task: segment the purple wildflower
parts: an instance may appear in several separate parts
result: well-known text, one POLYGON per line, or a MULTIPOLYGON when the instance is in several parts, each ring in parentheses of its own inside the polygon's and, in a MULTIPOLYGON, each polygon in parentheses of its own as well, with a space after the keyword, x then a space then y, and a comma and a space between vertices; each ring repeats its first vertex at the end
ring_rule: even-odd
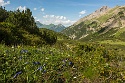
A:
POLYGON ((42 70, 42 66, 41 65, 38 69, 33 72, 34 73, 39 70, 41 71, 42 70))
POLYGON ((21 50, 20 53, 28 53, 28 50, 21 50))
POLYGON ((34 65, 41 65, 41 63, 39 62, 33 62, 34 65))
POLYGON ((69 64, 69 66, 73 66, 74 64, 74 63, 70 61, 69 64))
POLYGON ((15 78, 20 74, 23 72, 21 71, 20 71, 16 73, 13 78, 15 78))
POLYGON ((41 71, 42 70, 42 66, 41 66, 36 70, 40 70, 41 71))
POLYGON ((43 72, 43 74, 47 72, 45 69, 43 72))
POLYGON ((19 60, 22 60, 23 57, 21 56, 20 55, 19 60))

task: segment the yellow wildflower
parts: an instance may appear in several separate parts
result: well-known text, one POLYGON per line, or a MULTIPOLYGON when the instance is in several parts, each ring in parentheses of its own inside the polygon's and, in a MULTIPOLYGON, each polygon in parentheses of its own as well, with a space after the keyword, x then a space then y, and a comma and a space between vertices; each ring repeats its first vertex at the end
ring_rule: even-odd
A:
POLYGON ((19 44, 17 47, 20 48, 19 44))

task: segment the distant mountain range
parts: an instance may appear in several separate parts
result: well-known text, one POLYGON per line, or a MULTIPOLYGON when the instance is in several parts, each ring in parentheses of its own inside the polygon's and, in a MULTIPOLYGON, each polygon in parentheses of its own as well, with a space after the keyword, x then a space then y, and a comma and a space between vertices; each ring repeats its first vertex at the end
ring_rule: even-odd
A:
POLYGON ((102 7, 91 14, 87 16, 82 18, 72 25, 62 31, 62 33, 68 36, 73 39, 77 39, 87 41, 92 41, 99 40, 97 41, 110 40, 121 40, 125 41, 125 36, 124 38, 125 34, 125 6, 117 6, 113 8, 110 8, 106 6, 104 6, 102 7))
POLYGON ((43 24, 38 21, 36 21, 36 25, 40 28, 45 28, 58 32, 60 32, 66 28, 66 27, 61 24, 56 25, 52 24, 47 25, 43 24))

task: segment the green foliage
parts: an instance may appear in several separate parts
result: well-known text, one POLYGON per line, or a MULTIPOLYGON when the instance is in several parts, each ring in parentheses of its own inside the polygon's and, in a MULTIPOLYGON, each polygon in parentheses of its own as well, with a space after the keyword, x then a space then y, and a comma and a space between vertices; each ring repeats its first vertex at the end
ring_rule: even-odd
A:
POLYGON ((41 34, 42 32, 42 36, 45 40, 47 44, 48 43, 51 44, 51 45, 56 43, 57 37, 55 32, 54 31, 42 28, 40 30, 41 34))
POLYGON ((111 13, 104 15, 96 19, 99 21, 101 22, 99 23, 104 23, 105 22, 109 19, 110 19, 113 14, 114 13, 109 14, 111 13))
POLYGON ((7 17, 8 19, 8 13, 5 9, 5 6, 4 9, 1 5, 0 10, 0 22, 2 22, 6 20, 7 17))
POLYGON ((101 29, 98 31, 98 34, 102 33, 109 27, 105 27, 101 29))
POLYGON ((3 45, 0 45, 0 61, 1 65, 0 66, 0 82, 13 83, 35 83, 45 83, 64 83, 69 82, 67 83, 72 83, 80 82, 80 83, 88 81, 89 82, 96 82, 100 83, 105 82, 103 83, 109 82, 107 83, 118 82, 124 82, 125 78, 124 77, 125 73, 124 70, 124 66, 125 60, 124 62, 125 57, 124 52, 125 47, 114 46, 102 44, 88 43, 89 44, 81 43, 77 44, 77 42, 66 42, 66 41, 59 44, 60 46, 55 45, 52 47, 48 46, 38 47, 40 46, 33 47, 35 46, 27 46, 7 47, 3 45))
POLYGON ((0 34, 1 38, 0 39, 0 43, 3 43, 7 45, 16 45, 20 44, 29 45, 41 45, 48 44, 52 45, 52 44, 56 43, 57 37, 56 33, 46 29, 47 30, 39 30, 39 28, 37 28, 35 21, 32 15, 32 12, 28 8, 24 11, 17 10, 15 11, 7 11, 1 7, 0 12, 1 14, 0 19, 1 19, 0 26, 0 34))
MULTIPOLYGON (((119 30, 111 29, 107 32, 105 32, 105 28, 93 34, 91 30, 88 30, 88 32, 86 32, 91 34, 85 38, 84 37, 84 41, 87 41, 87 43, 69 39, 69 38, 61 33, 57 33, 51 30, 46 29, 42 28, 43 29, 38 29, 35 24, 34 19, 32 16, 32 12, 28 9, 26 11, 22 11, 22 12, 18 10, 13 12, 9 12, 8 11, 9 15, 4 21, 0 22, 0 44, 0 58, 0 83, 87 83, 85 82, 92 83, 124 83, 125 81, 125 50, 124 41, 123 43, 125 32, 124 34, 124 29, 119 30), (122 38, 112 39, 116 36, 120 36, 122 38), (116 35, 110 35, 113 34, 116 33, 116 35), (110 41, 105 41, 103 40, 109 40, 110 41), (103 41, 105 42, 99 42, 103 41), (104 33, 102 34, 99 33, 104 33), (10 45, 8 46, 5 45, 10 45)), ((90 27, 95 29, 99 26, 97 21, 88 21, 81 23, 75 27, 75 29, 71 28, 71 32, 67 31, 71 34, 75 33, 79 33, 75 31, 76 30, 80 30, 82 31, 79 35, 85 34, 87 29, 90 27)), ((70 29, 65 29, 68 30, 70 29)))
MULTIPOLYGON (((83 22, 75 26, 72 26, 72 28, 67 28, 62 31, 62 33, 68 36, 76 35, 77 36, 73 39, 77 39, 81 37, 81 36, 86 34, 86 29, 88 26, 83 22)), ((72 36, 72 38, 73 38, 73 37, 72 36)))
POLYGON ((3 23, 0 23, 0 36, 1 36, 0 40, 2 43, 5 43, 6 45, 8 45, 12 43, 13 44, 16 40, 15 40, 15 36, 13 36, 13 33, 11 33, 14 30, 15 27, 14 27, 15 26, 9 23, 5 23, 4 21, 3 23), (15 41, 14 41, 15 40, 15 41))
POLYGON ((32 34, 39 32, 38 31, 38 29, 35 23, 35 21, 32 15, 32 11, 31 13, 30 9, 26 9, 25 11, 20 12, 20 10, 18 10, 14 12, 10 12, 9 15, 9 16, 6 20, 6 22, 12 23, 12 24, 16 25, 17 28, 21 28, 31 33, 32 34))

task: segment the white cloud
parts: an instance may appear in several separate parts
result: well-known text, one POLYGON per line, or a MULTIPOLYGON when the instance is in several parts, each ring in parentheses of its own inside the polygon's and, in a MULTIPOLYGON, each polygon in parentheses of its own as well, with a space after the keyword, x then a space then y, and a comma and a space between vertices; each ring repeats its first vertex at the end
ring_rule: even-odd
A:
POLYGON ((84 10, 78 13, 81 15, 82 15, 86 13, 86 10, 84 10))
POLYGON ((72 24, 76 22, 76 21, 67 20, 63 20, 59 21, 61 20, 57 21, 59 20, 55 21, 55 24, 62 24, 66 26, 72 25, 72 24))
POLYGON ((43 8, 41 8, 42 13, 45 9, 43 8))
POLYGON ((34 8, 34 10, 37 10, 37 8, 34 8))
POLYGON ((66 17, 63 16, 63 19, 66 20, 66 17))
POLYGON ((81 17, 81 15, 78 16, 81 17))
POLYGON ((60 16, 56 16, 56 19, 60 18, 60 16))
POLYGON ((35 20, 37 17, 34 17, 35 20))
POLYGON ((0 0, 0 6, 4 6, 10 4, 10 1, 4 2, 4 0, 0 0))
POLYGON ((50 17, 54 18, 55 15, 50 15, 50 17))
POLYGON ((85 11, 87 10, 82 10, 84 11, 79 12, 79 17, 80 17, 87 12, 85 11))
POLYGON ((46 15, 42 17, 45 18, 52 18, 57 19, 64 20, 68 19, 64 16, 60 16, 50 15, 46 15))
POLYGON ((49 16, 50 15, 47 15, 43 16, 43 18, 48 18, 49 16))
POLYGON ((16 8, 19 9, 21 11, 26 10, 26 6, 22 7, 23 6, 20 6, 16 8))
POLYGON ((35 20, 38 21, 40 21, 40 19, 35 20))
POLYGON ((71 25, 75 22, 77 21, 72 21, 68 19, 64 16, 60 16, 50 15, 45 15, 45 17, 44 15, 41 23, 46 24, 52 24, 50 23, 57 25, 58 24, 62 24, 66 26, 67 26, 71 25))
POLYGON ((63 16, 60 16, 60 19, 63 19, 63 16))

